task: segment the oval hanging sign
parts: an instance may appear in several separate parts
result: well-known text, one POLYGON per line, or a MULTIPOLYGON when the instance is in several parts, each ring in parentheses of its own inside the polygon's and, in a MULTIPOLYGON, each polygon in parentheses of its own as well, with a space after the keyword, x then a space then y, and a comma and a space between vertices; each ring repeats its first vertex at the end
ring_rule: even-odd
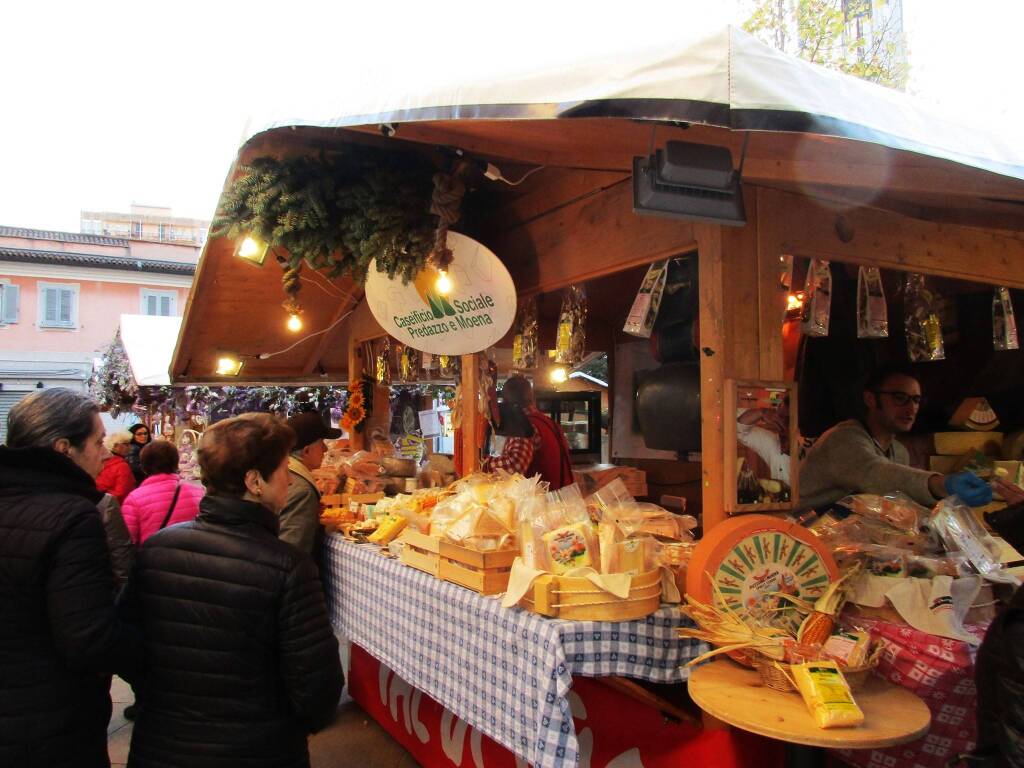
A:
POLYGON ((449 274, 452 287, 446 296, 436 291, 437 271, 431 267, 425 268, 414 281, 405 284, 377 270, 375 261, 371 262, 365 287, 366 300, 374 317, 389 335, 415 349, 437 355, 461 355, 485 350, 505 336, 514 321, 516 310, 516 294, 511 275, 493 252, 473 239, 459 233, 449 232, 447 242, 454 255, 449 274))

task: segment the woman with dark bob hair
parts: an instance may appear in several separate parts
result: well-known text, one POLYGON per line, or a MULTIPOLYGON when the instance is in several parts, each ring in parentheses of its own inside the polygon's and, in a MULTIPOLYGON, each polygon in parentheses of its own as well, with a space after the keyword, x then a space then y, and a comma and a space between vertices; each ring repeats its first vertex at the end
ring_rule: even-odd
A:
POLYGON ((286 499, 289 481, 288 456, 296 435, 281 419, 254 412, 216 423, 202 435, 197 454, 206 491, 197 519, 153 533, 141 550, 129 610, 143 625, 147 666, 136 689, 138 706, 129 759, 132 768, 304 767, 309 765, 307 736, 329 722, 337 707, 343 683, 336 640, 329 623, 317 569, 310 556, 277 538, 278 514, 286 499))
POLYGON ((103 524, 96 505, 104 495, 94 485, 105 458, 104 429, 95 402, 64 388, 50 388, 25 396, 8 414, 7 443, 0 451, 0 766, 109 767, 106 730, 112 707, 109 691, 112 671, 129 678, 142 646, 138 634, 115 617, 114 583, 103 524))
POLYGON ((139 547, 154 533, 168 526, 193 520, 199 512, 199 503, 203 495, 203 490, 195 484, 183 482, 178 473, 179 452, 170 441, 158 440, 150 443, 141 450, 140 457, 146 478, 139 487, 132 491, 125 500, 122 510, 124 520, 133 543, 139 547))

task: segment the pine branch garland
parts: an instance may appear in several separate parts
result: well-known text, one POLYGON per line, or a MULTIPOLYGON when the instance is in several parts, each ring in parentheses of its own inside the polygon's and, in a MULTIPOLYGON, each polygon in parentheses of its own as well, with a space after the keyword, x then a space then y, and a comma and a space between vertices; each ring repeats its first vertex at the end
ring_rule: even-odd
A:
POLYGON ((253 160, 223 195, 211 234, 236 239, 252 234, 274 247, 287 250, 289 266, 293 269, 303 262, 333 278, 347 272, 357 283, 364 283, 371 260, 376 259, 379 269, 408 283, 424 266, 433 245, 433 235, 439 220, 430 211, 434 167, 419 155, 351 145, 338 154, 287 158, 260 157, 253 160))

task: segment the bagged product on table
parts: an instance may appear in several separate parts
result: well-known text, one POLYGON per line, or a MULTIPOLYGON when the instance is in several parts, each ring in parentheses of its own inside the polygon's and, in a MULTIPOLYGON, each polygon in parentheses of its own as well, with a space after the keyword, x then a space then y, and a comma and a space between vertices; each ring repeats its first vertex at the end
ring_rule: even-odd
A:
POLYGON ((969 561, 980 574, 993 580, 1016 582, 1016 577, 1002 573, 1003 567, 1000 561, 1000 546, 984 529, 970 508, 954 495, 939 502, 935 509, 933 520, 933 525, 950 551, 959 552, 969 561))
POLYGON ((915 534, 930 517, 930 511, 915 502, 904 493, 897 491, 885 495, 867 494, 856 494, 845 497, 837 503, 849 509, 855 514, 880 521, 898 530, 915 534))
POLYGON ((813 661, 800 664, 794 664, 791 668, 795 683, 805 702, 817 726, 824 729, 830 728, 855 726, 864 723, 864 714, 856 704, 849 687, 836 661, 813 661))
POLYGON ((870 634, 862 630, 840 628, 827 638, 822 648, 823 654, 837 662, 844 667, 858 667, 867 662, 871 641, 870 634))
POLYGON ((858 273, 858 285, 857 320, 858 338, 887 338, 889 334, 888 325, 886 299, 879 269, 875 267, 860 266, 858 273))
POLYGON ((623 328, 623 332, 643 338, 650 338, 657 317, 665 287, 668 270, 668 260, 651 264, 638 291, 623 328))
POLYGON ((1017 350, 1019 346, 1018 335, 1013 306, 1008 288, 1000 286, 994 289, 992 309, 993 327, 993 339, 994 349, 998 351, 1017 350))
POLYGON ((934 296, 925 286, 925 279, 923 275, 914 273, 907 273, 904 295, 905 327, 909 360, 913 362, 945 360, 943 333, 940 320, 936 309, 934 296))
POLYGON ((564 365, 576 365, 582 362, 585 352, 585 329, 587 314, 587 303, 585 289, 580 285, 573 285, 565 289, 557 332, 555 362, 564 365))
POLYGON ((812 259, 805 282, 801 330, 803 335, 821 337, 829 335, 832 281, 829 261, 821 259, 812 259))

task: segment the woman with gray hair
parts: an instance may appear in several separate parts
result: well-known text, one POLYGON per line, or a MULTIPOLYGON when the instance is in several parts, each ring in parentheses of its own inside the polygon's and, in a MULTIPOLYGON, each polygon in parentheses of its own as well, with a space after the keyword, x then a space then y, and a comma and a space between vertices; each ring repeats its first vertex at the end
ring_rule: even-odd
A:
POLYGON ((111 714, 110 683, 111 671, 132 679, 141 646, 139 635, 115 616, 113 578, 103 527, 95 504, 103 497, 94 484, 105 456, 104 429, 95 403, 71 390, 56 388, 30 394, 13 407, 8 416, 7 444, 0 447, 0 582, 0 765, 109 766, 105 730, 111 714))
POLYGON ((107 435, 104 441, 105 448, 109 451, 109 455, 104 461, 102 469, 96 480, 96 485, 99 490, 116 498, 118 503, 123 505, 125 499, 131 491, 135 489, 136 483, 132 469, 126 460, 130 450, 133 439, 132 433, 127 430, 120 430, 107 435))

